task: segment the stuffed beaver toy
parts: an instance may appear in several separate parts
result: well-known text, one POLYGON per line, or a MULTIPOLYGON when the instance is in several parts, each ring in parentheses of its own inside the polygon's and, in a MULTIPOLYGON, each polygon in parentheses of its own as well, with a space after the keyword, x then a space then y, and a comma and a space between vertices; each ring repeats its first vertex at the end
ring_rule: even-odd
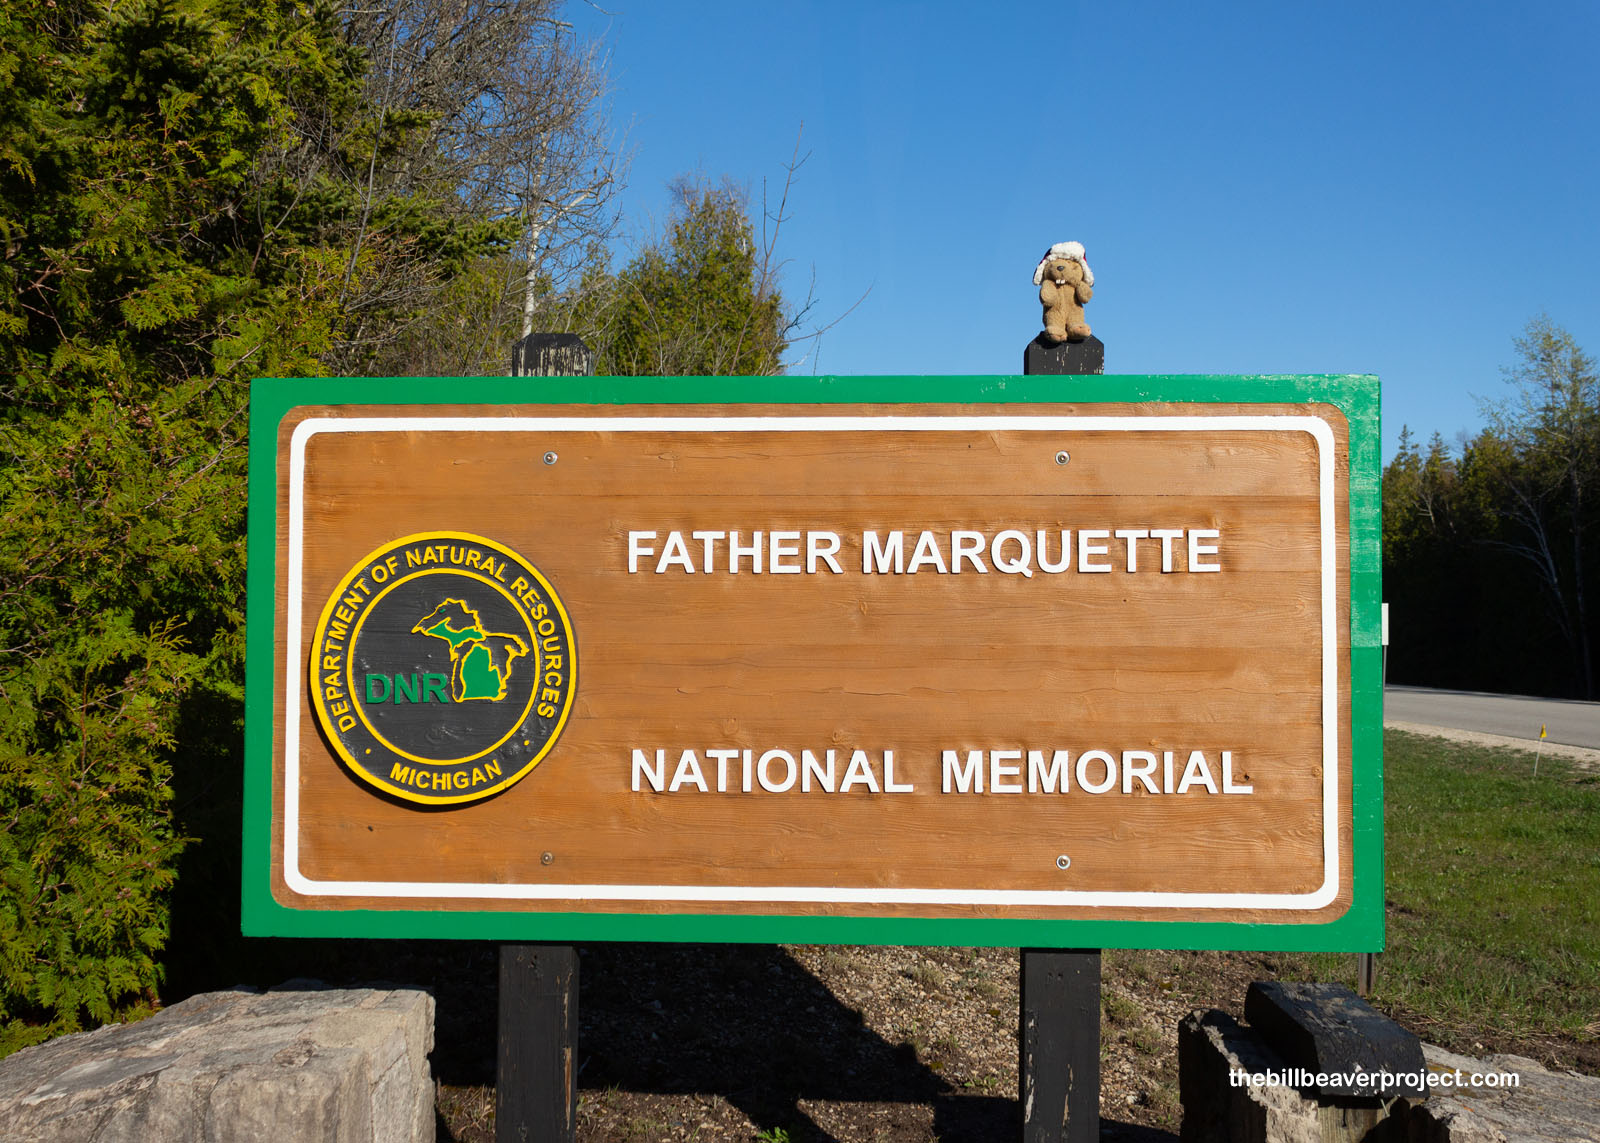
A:
POLYGON ((1083 305, 1092 299, 1094 276, 1087 263, 1084 248, 1079 242, 1070 241, 1053 244, 1034 270, 1033 282, 1040 287, 1039 298, 1043 308, 1044 332, 1046 339, 1056 343, 1082 340, 1090 336, 1091 330, 1085 319, 1083 305))

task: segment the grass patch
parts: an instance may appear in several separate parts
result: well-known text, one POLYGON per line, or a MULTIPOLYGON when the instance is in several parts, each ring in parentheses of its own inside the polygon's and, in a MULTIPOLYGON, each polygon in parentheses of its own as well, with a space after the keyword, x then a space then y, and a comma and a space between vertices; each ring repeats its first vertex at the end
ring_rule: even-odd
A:
POLYGON ((924 989, 930 991, 942 990, 948 982, 948 976, 944 970, 932 962, 924 959, 919 959, 915 964, 903 971, 906 977, 924 989))
POLYGON ((1131 1027, 1140 1024, 1143 1019, 1143 1008, 1138 1001, 1108 989, 1102 988, 1101 996, 1103 1017, 1106 1023, 1114 1027, 1131 1027))
MULTIPOLYGON (((1453 1029, 1517 1036, 1555 1035, 1583 1041, 1600 1015, 1600 776, 1547 756, 1533 778, 1533 752, 1488 748, 1390 731, 1385 733, 1387 950, 1378 958, 1374 1001, 1453 1029)), ((1307 957, 1320 978, 1354 979, 1353 957, 1307 957)))

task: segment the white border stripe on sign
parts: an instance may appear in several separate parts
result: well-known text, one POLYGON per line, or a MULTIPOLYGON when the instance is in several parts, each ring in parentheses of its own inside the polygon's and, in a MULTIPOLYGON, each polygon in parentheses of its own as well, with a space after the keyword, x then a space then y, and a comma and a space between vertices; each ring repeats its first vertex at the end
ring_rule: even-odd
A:
POLYGON ((1323 418, 1308 415, 1099 417, 1095 416, 885 416, 569 417, 387 417, 307 419, 293 430, 290 449, 284 736, 283 876, 288 887, 300 895, 339 897, 706 902, 896 904, 1216 909, 1313 910, 1331 903, 1339 893, 1338 781, 1339 769, 1334 434, 1323 418), (972 430, 1053 433, 1080 431, 1177 432, 1217 431, 1306 432, 1317 444, 1319 508, 1323 782, 1322 815, 1323 882, 1316 890, 1300 894, 1001 890, 822 886, 756 886, 613 884, 529 884, 312 880, 299 871, 301 668, 305 650, 302 643, 305 456, 308 440, 321 433, 439 432, 531 433, 582 432, 947 432, 972 430))

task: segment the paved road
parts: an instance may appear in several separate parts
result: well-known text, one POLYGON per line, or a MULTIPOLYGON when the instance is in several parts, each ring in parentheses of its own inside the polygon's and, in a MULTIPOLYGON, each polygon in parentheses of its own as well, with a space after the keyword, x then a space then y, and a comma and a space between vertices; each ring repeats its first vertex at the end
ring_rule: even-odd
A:
POLYGON ((1465 730, 1537 741, 1541 725, 1547 726, 1549 742, 1600 750, 1600 703, 1394 686, 1385 689, 1385 721, 1465 730))

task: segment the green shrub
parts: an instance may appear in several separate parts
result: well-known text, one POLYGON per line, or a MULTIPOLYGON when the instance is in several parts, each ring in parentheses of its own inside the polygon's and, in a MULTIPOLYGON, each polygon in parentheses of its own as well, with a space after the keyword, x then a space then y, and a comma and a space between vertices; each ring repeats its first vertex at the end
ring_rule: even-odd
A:
POLYGON ((0 797, 0 985, 0 1051, 79 1027, 84 1016, 100 1021, 125 1018, 154 1000, 158 954, 168 930, 165 896, 182 842, 171 822, 171 759, 180 700, 226 670, 236 636, 196 643, 194 627, 216 626, 217 609, 199 595, 212 583, 219 598, 236 597, 241 555, 235 538, 215 526, 231 514, 224 482, 194 480, 174 488, 171 466, 194 468, 195 458, 175 458, 176 434, 138 425, 111 402, 32 428, 26 440, 13 439, 0 534, 0 582, 6 593, 0 632, 8 653, 0 678, 0 797))
POLYGON ((254 35, 224 3, 159 0, 109 9, 74 0, 17 0, 0 13, 0 492, 0 1053, 83 1025, 137 1015, 155 1003, 175 862, 185 842, 174 822, 172 772, 185 747, 178 730, 195 704, 214 708, 210 720, 237 729, 242 632, 245 369, 314 367, 314 339, 329 307, 264 250, 237 206, 251 188, 252 157, 280 138, 288 122, 287 77, 314 72, 335 31, 331 16, 256 8, 254 35))

